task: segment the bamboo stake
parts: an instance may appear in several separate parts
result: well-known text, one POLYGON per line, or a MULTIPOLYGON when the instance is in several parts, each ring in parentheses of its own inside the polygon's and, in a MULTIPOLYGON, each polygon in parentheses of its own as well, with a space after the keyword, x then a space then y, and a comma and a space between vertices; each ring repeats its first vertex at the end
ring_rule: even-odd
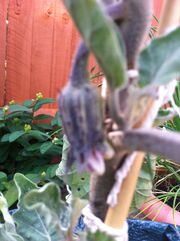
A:
MULTIPOLYGON (((120 193, 119 192, 118 199, 118 204, 113 208, 109 207, 105 220, 105 224, 109 226, 117 229, 121 229, 123 226, 124 222, 128 216, 129 209, 131 204, 135 189, 139 173, 140 170, 144 159, 145 153, 139 152, 131 169, 128 175, 123 182, 120 193)), ((160 23, 159 30, 159 34, 163 34, 167 29, 173 25, 177 24, 179 21, 179 14, 180 16, 179 9, 180 11, 179 4, 180 0, 166 0, 160 23), (167 19, 164 23, 163 19, 167 19)), ((147 108, 146 116, 149 112, 153 107, 154 101, 149 103, 149 108, 147 108)), ((141 127, 146 119, 146 117, 144 117, 139 125, 134 128, 136 128, 141 127)))
MULTIPOLYGON (((111 207, 108 209, 106 217, 105 222, 108 226, 118 229, 122 228, 125 221, 127 217, 129 212, 129 208, 131 204, 136 186, 137 181, 139 173, 140 170, 144 159, 145 153, 141 152, 138 152, 133 165, 128 175, 124 180, 122 185, 121 190, 118 195, 118 203, 115 207, 111 207)), ((146 113, 141 121, 134 128, 138 128, 142 126, 146 120, 147 117, 149 112, 153 106, 154 101, 150 101, 149 105, 147 109, 146 113)))

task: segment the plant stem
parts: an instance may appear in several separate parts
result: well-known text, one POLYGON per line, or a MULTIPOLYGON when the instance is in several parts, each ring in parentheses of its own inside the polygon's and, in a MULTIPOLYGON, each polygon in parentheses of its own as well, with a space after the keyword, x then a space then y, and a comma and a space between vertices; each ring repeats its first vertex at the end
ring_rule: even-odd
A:
POLYGON ((176 132, 171 132, 153 129, 145 130, 147 129, 138 129, 136 130, 127 131, 122 139, 122 146, 123 144, 125 148, 132 150, 136 150, 158 154, 162 155, 167 158, 170 159, 174 160, 174 162, 180 163, 180 147, 179 149, 180 143, 180 134, 174 133, 176 132))

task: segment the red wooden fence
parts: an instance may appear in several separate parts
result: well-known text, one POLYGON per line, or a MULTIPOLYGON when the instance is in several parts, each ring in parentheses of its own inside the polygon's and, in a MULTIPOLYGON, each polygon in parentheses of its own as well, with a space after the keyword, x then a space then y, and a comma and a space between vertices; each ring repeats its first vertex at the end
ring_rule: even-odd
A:
POLYGON ((1 107, 4 103, 4 99, 5 83, 5 61, 6 43, 6 25, 7 9, 7 5, 8 1, 6 0, 1 0, 0 3, 0 105, 1 107))
MULTIPOLYGON (((63 5, 63 1, 59 0, 0 0, 0 29, 1 33, 0 38, 0 105, 7 103, 12 99, 18 101, 22 101, 29 98, 34 98, 35 93, 42 91, 45 97, 52 97, 56 98, 57 93, 64 85, 67 81, 71 62, 75 49, 79 40, 78 34, 70 18, 63 5), (6 28, 7 2, 8 4, 8 20, 7 41, 6 38, 6 28), (4 68, 5 58, 7 62, 7 74, 5 78, 5 70, 4 68)), ((154 0, 154 12, 157 17, 159 16, 163 0, 154 0)))

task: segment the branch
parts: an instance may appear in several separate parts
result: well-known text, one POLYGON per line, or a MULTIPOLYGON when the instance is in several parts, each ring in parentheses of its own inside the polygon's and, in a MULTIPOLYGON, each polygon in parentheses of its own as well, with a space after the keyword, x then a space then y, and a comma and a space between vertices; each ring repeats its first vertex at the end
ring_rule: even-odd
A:
POLYGON ((138 129, 136 130, 132 130, 126 131, 123 135, 122 133, 121 137, 119 132, 119 136, 121 144, 121 148, 124 148, 129 149, 133 151, 137 150, 161 155, 176 162, 180 164, 180 134, 173 132, 165 131, 154 129, 138 129))

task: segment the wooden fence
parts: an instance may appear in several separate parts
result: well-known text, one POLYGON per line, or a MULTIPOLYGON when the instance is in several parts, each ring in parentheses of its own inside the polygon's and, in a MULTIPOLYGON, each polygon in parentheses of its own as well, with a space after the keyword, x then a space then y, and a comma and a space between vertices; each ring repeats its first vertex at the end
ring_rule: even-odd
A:
MULTIPOLYGON (((0 78, 0 104, 1 106, 13 99, 17 101, 22 101, 26 99, 33 98, 37 92, 42 92, 45 97, 52 97, 56 98, 58 92, 64 85, 67 81, 71 62, 75 49, 79 40, 79 36, 70 18, 63 5, 63 0, 0 0, 0 78)), ((163 0, 154 0, 154 13, 158 18, 162 6, 163 0)), ((92 59, 91 66, 95 63, 92 59)))

